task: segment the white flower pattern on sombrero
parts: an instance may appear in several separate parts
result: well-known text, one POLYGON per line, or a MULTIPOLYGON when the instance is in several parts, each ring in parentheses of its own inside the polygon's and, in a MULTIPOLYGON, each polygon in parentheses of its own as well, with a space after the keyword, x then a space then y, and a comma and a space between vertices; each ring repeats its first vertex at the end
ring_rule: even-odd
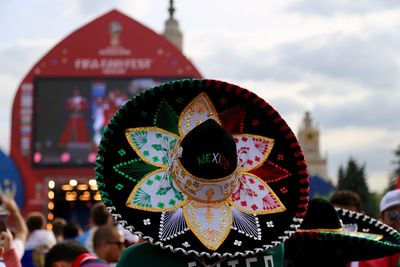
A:
POLYGON ((131 146, 140 158, 147 163, 159 168, 149 173, 135 186, 126 203, 131 208, 153 212, 163 212, 159 236, 163 239, 170 239, 190 229, 204 246, 211 250, 217 250, 227 237, 232 229, 258 240, 261 240, 261 232, 257 217, 259 215, 281 212, 286 210, 283 204, 264 180, 249 172, 262 165, 267 159, 274 145, 274 139, 252 134, 233 134, 237 149, 238 163, 237 170, 229 177, 223 179, 207 180, 191 176, 179 163, 179 144, 186 134, 203 122, 210 118, 221 124, 217 111, 206 93, 201 93, 190 102, 180 115, 178 123, 179 136, 157 127, 142 127, 126 129, 126 137, 131 146), (174 227, 175 218, 181 226, 174 227), (183 211, 184 223, 181 215, 183 211))

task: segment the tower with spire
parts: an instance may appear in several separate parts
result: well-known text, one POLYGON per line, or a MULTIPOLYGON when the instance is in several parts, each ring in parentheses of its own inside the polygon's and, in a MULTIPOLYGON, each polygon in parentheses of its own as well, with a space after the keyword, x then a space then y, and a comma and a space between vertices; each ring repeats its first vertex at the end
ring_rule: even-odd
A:
POLYGON ((174 2, 175 1, 171 0, 169 2, 169 6, 168 10, 169 14, 169 18, 165 23, 164 36, 172 43, 181 51, 182 51, 183 47, 183 38, 182 33, 179 28, 179 24, 177 20, 173 17, 175 10, 174 6, 174 2))
POLYGON ((306 112, 301 126, 300 127, 298 135, 299 141, 303 150, 308 167, 308 171, 310 176, 319 176, 325 180, 329 180, 327 172, 327 162, 326 158, 322 158, 320 153, 320 149, 319 130, 317 126, 313 124, 313 121, 309 112, 306 112))

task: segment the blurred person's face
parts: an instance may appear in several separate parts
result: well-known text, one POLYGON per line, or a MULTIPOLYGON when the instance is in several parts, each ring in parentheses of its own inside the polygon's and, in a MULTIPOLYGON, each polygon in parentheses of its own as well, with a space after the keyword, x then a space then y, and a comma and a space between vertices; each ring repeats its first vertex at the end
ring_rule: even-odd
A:
POLYGON ((110 236, 110 240, 105 243, 105 247, 106 251, 103 259, 109 263, 113 263, 118 262, 121 253, 125 247, 124 243, 124 239, 118 230, 118 232, 111 238, 110 236))
POLYGON ((390 207, 383 211, 381 215, 381 218, 382 222, 392 227, 398 231, 400 231, 400 205, 395 205, 397 206, 390 207))

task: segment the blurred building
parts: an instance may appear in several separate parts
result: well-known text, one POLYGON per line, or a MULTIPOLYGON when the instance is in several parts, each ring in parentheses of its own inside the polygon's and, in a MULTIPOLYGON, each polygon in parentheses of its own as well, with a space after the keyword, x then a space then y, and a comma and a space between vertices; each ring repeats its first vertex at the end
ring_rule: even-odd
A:
POLYGON ((166 23, 165 36, 159 34, 117 10, 112 10, 71 33, 37 61, 20 83, 13 103, 10 156, 15 163, 22 178, 15 194, 23 194, 22 209, 24 213, 36 210, 43 211, 51 222, 53 218, 60 216, 83 224, 87 222, 88 211, 92 204, 101 199, 95 178, 94 167, 98 147, 102 132, 116 111, 131 97, 160 83, 183 78, 201 78, 201 74, 182 52, 182 35, 174 16, 173 0, 169 2, 169 18, 166 23))
POLYGON ((327 159, 321 156, 320 147, 320 133, 319 129, 313 120, 309 112, 306 112, 305 114, 298 133, 298 138, 304 154, 310 178, 310 193, 311 197, 320 196, 324 196, 336 190, 328 176, 327 169, 327 159))
POLYGON ((174 18, 174 14, 175 10, 173 3, 173 0, 170 0, 170 3, 168 11, 169 13, 169 17, 167 21, 165 23, 164 36, 172 43, 181 51, 183 51, 183 37, 182 33, 179 28, 179 24, 177 20, 174 18))
POLYGON ((328 179, 327 168, 327 159, 322 157, 320 151, 320 133, 318 127, 314 124, 309 112, 306 112, 299 130, 298 135, 299 141, 303 150, 307 164, 309 175, 312 176, 317 175, 326 179, 328 179))

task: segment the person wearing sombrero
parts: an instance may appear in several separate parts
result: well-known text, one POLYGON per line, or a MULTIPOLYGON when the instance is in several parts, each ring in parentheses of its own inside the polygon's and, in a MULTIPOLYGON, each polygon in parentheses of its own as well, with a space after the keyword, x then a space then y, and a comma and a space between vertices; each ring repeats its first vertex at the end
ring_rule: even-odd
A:
POLYGON ((251 92, 238 86, 217 80, 187 79, 158 85, 134 97, 118 110, 107 127, 100 144, 95 166, 96 176, 103 202, 107 205, 113 217, 128 230, 157 247, 184 257, 192 257, 200 264, 214 265, 228 259, 246 256, 259 255, 275 248, 290 237, 299 226, 306 211, 308 200, 308 176, 303 154, 297 139, 281 116, 266 102, 251 92))
MULTIPOLYGON (((400 189, 395 189, 385 193, 380 202, 380 215, 379 217, 380 221, 390 226, 395 230, 400 231, 400 189)), ((400 267, 400 252, 395 254, 380 258, 372 260, 360 262, 359 267, 400 267)))
POLYGON ((336 208, 326 200, 317 198, 311 200, 308 206, 308 209, 301 226, 298 230, 285 244, 285 258, 289 266, 321 266, 334 267, 349 266, 349 262, 373 259, 394 254, 400 252, 400 233, 391 227, 378 221, 377 220, 359 212, 336 208))

